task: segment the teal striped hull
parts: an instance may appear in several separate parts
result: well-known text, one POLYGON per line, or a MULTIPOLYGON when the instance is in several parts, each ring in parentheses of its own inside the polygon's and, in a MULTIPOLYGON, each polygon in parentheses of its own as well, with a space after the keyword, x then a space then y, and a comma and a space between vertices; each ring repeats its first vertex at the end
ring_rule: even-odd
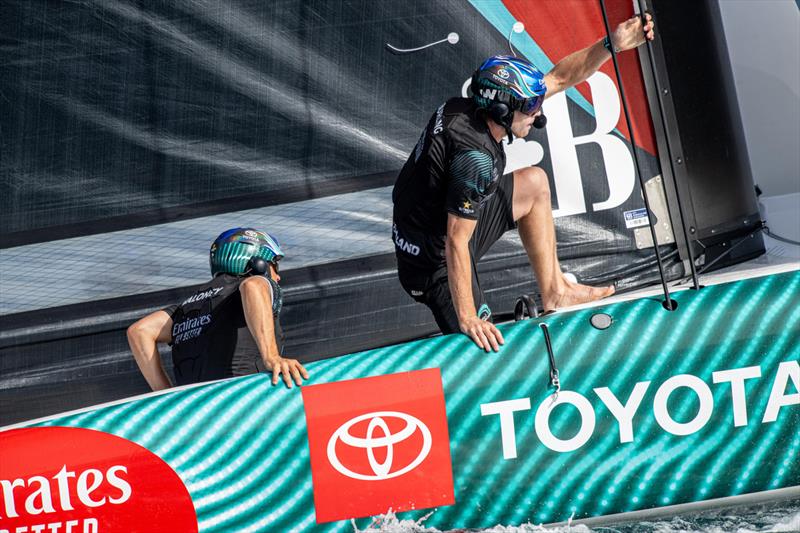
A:
MULTIPOLYGON (((614 514, 796 486, 800 484, 800 377, 800 272, 791 272, 676 293, 677 311, 665 311, 658 298, 647 298, 499 326, 507 342, 498 354, 485 354, 462 335, 439 337, 308 364, 311 385, 439 368, 446 412, 454 504, 438 506, 424 523, 442 530, 553 522, 614 514), (540 323, 548 324, 561 381, 559 404, 546 416, 552 402, 548 358, 540 323), (603 331, 590 326, 591 315, 602 312, 613 316, 613 325, 603 331), (626 403, 632 411, 619 414, 626 403)), ((349 519, 317 524, 314 490, 321 491, 322 477, 312 476, 307 421, 337 413, 308 413, 300 390, 271 387, 267 376, 257 375, 174 391, 32 424, 95 429, 135 442, 163 459, 183 481, 193 502, 200 531, 353 531, 349 519)), ((405 498, 393 508, 416 508, 398 514, 401 519, 418 519, 432 512, 405 498)), ((365 480, 362 493, 346 497, 367 499, 389 480, 365 480)), ((412 470, 399 476, 423 493, 427 482, 412 470)), ((379 438, 396 430, 384 425, 370 434, 379 438)), ((410 374, 407 399, 415 400, 414 377, 410 374)), ((376 450, 377 462, 386 465, 386 450, 376 450)), ((362 517, 355 524, 364 529, 371 520, 362 517)))

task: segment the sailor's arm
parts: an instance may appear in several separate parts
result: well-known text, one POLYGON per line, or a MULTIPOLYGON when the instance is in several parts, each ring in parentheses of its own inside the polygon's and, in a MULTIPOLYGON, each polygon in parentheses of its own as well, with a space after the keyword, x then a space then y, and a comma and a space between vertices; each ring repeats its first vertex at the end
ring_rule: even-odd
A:
POLYGON ((469 336, 481 349, 499 351, 499 345, 504 343, 501 333, 491 322, 482 320, 478 317, 474 302, 472 288, 472 277, 469 245, 469 241, 478 221, 459 217, 448 212, 447 229, 447 235, 445 249, 448 279, 451 295, 461 331, 469 336))
POLYGON ((142 374, 153 391, 163 390, 172 387, 170 380, 164 369, 162 360, 158 350, 158 343, 169 343, 172 339, 172 320, 169 314, 164 311, 157 311, 137 321, 127 329, 127 338, 131 350, 142 374))
POLYGON ((243 281, 239 287, 245 319, 248 327, 255 341, 265 366, 272 372, 272 381, 273 385, 277 384, 280 375, 287 387, 292 388, 292 378, 298 386, 302 384, 302 379, 308 379, 308 373, 300 362, 294 359, 288 359, 281 356, 278 350, 275 334, 275 329, 272 311, 272 297, 269 282, 261 276, 253 276, 243 281))
MULTIPOLYGON (((604 62, 611 58, 611 54, 604 45, 604 38, 588 47, 577 51, 560 60, 544 78, 547 89, 546 98, 584 81, 601 67, 604 62)), ((654 23, 650 14, 646 14, 646 23, 643 28, 641 16, 635 16, 619 24, 612 33, 611 40, 615 50, 620 52, 635 48, 645 42, 645 36, 649 41, 654 39, 654 23)))

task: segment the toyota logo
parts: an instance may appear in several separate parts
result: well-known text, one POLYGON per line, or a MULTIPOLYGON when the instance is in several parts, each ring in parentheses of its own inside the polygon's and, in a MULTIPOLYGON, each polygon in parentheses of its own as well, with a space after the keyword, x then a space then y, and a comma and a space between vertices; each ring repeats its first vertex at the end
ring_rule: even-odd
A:
POLYGON ((430 430, 418 419, 406 413, 391 411, 383 411, 365 414, 351 419, 339 427, 330 438, 327 447, 327 455, 331 465, 340 473, 350 478, 369 481, 391 479, 402 475, 414 469, 425 459, 431 450, 432 440, 430 430), (336 454, 336 446, 339 441, 348 446, 364 450, 374 475, 370 475, 354 472, 343 465, 336 454), (414 460, 409 464, 393 472, 394 446, 413 436, 418 429, 421 433, 423 442, 422 447, 414 460), (365 437, 359 437, 351 435, 350 430, 354 425, 369 419, 365 437), (391 433, 386 419, 399 419, 405 422, 403 429, 395 433, 391 433), (384 461, 379 463, 375 457, 374 449, 386 447, 386 455, 384 461), (380 436, 374 436, 377 429, 380 436))

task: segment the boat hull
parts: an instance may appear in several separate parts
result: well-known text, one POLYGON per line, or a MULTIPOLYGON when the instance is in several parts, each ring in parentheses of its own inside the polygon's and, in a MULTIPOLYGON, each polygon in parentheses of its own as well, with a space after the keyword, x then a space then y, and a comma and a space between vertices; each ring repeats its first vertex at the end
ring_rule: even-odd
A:
MULTIPOLYGON (((800 272, 790 272, 675 293, 677 311, 666 311, 658 298, 646 298, 499 326, 506 340, 499 353, 484 353, 462 335, 438 337, 308 364, 312 379, 302 388, 271 387, 268 376, 258 375, 194 386, 30 423, 0 432, 3 458, 21 457, 27 442, 39 442, 57 458, 64 443, 45 434, 46 428, 63 427, 102 433, 129 441, 163 461, 182 481, 194 507, 199 531, 280 530, 352 531, 351 517, 363 528, 371 516, 395 510, 402 519, 425 519, 424 525, 443 529, 548 523, 625 513, 794 487, 800 479, 800 366, 800 272), (550 385, 550 365, 542 324, 547 325, 562 387, 556 398, 550 385), (607 329, 592 327, 591 318, 601 313, 612 317, 607 329)), ((31 459, 2 461, 0 479, 24 480, 13 493, 18 502, 14 525, 41 523, 48 513, 27 516, 22 511, 36 486, 26 481, 37 475, 56 483, 57 461, 45 467, 31 459)), ((68 512, 91 516, 104 508, 85 505, 68 512)), ((129 484, 133 495, 150 489, 129 484)), ((11 523, 7 507, 0 530, 11 523)))

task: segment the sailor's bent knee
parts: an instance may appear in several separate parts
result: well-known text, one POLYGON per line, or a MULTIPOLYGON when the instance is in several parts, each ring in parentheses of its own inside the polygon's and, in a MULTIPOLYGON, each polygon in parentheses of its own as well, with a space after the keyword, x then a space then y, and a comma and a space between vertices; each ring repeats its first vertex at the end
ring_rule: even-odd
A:
POLYGON ((550 199, 550 190, 548 177, 545 171, 540 167, 529 167, 515 171, 515 187, 521 187, 521 192, 532 199, 537 200, 543 198, 550 199))
POLYGON ((126 335, 129 345, 132 346, 139 344, 150 342, 155 342, 158 336, 158 332, 154 330, 151 324, 145 319, 141 319, 127 328, 126 335))
POLYGON ((139 337, 142 333, 142 326, 138 320, 137 322, 129 326, 126 331, 126 335, 129 342, 132 342, 139 337))

